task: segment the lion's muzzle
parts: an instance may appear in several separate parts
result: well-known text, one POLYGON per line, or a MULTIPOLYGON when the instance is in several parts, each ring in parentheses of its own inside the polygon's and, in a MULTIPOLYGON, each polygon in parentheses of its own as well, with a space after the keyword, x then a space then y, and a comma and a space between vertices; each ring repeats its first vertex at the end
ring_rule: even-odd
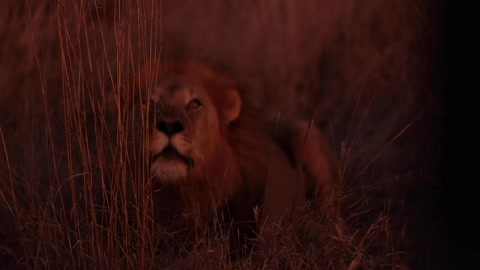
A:
POLYGON ((194 161, 190 156, 190 150, 191 144, 184 133, 185 129, 183 125, 180 121, 174 121, 170 122, 160 121, 157 123, 150 142, 150 153, 151 157, 150 168, 152 174, 157 179, 161 181, 176 181, 186 177, 194 165, 194 161))
POLYGON ((152 162, 156 160, 161 158, 167 160, 179 160, 183 162, 190 167, 193 167, 193 163, 194 163, 192 159, 185 156, 179 153, 179 152, 175 147, 174 145, 170 143, 170 144, 165 147, 160 153, 154 156, 153 155, 152 162))

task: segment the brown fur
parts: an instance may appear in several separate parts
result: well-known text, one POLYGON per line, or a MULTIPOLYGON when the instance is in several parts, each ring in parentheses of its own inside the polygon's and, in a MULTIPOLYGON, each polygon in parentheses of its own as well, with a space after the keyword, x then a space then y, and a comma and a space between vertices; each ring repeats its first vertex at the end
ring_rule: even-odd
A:
POLYGON ((153 180, 155 214, 157 222, 162 223, 176 221, 178 226, 204 224, 217 214, 229 221, 254 221, 254 208, 258 206, 263 208, 262 218, 272 222, 279 222, 287 215, 291 217, 303 209, 307 199, 326 198, 331 192, 335 184, 335 172, 328 146, 319 130, 305 121, 293 120, 283 120, 278 123, 269 119, 259 110, 232 96, 232 89, 236 91, 236 84, 227 77, 215 72, 204 66, 192 63, 170 62, 161 64, 145 69, 134 81, 134 89, 141 89, 135 93, 136 98, 148 99, 150 93, 142 89, 150 89, 164 78, 176 79, 187 78, 195 83, 190 87, 197 87, 197 83, 206 90, 218 116, 219 129, 212 129, 196 135, 202 139, 210 137, 217 140, 213 147, 201 145, 201 152, 211 159, 195 161, 195 166, 186 178, 172 183, 153 180), (231 119, 231 106, 235 107, 239 101, 241 105, 241 110, 238 116, 231 119))

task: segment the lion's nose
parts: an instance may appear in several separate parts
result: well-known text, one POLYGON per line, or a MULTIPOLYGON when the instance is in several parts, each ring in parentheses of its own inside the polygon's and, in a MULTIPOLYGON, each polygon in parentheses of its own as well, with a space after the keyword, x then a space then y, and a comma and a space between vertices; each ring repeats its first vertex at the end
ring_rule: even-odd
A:
POLYGON ((184 130, 184 126, 180 121, 168 122, 163 121, 159 121, 157 124, 157 129, 162 132, 168 136, 172 136, 183 131, 184 130))

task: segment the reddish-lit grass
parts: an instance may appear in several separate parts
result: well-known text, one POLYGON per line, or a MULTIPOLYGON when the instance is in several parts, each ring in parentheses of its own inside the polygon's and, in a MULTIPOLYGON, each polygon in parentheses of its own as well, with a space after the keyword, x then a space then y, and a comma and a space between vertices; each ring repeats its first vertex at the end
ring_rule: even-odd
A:
POLYGON ((425 242, 436 236, 434 230, 441 230, 441 217, 436 216, 422 229, 415 230, 423 214, 431 210, 424 201, 436 200, 434 195, 422 194, 423 190, 437 189, 440 184, 435 175, 437 141, 429 139, 438 132, 435 120, 443 116, 440 98, 432 91, 431 74, 436 72, 430 59, 435 57, 430 41, 437 31, 427 5, 416 1, 390 1, 370 0, 361 4, 354 1, 266 1, 246 3, 184 0, 181 5, 162 1, 66 1, 12 1, 1 3, 0 54, 0 267, 18 269, 101 268, 162 269, 172 266, 190 269, 218 268, 263 269, 402 269, 435 265, 424 257, 429 247, 425 242), (192 58, 224 70, 237 79, 248 101, 280 112, 308 117, 324 129, 336 149, 342 183, 334 205, 340 205, 347 226, 345 230, 321 216, 307 215, 294 224, 260 232, 256 249, 249 255, 237 261, 229 261, 227 232, 220 226, 196 229, 194 238, 185 243, 153 225, 151 199, 144 186, 148 166, 143 153, 141 132, 133 127, 128 110, 120 106, 114 116, 106 107, 107 93, 112 91, 121 96, 130 76, 138 67, 149 64, 157 58, 192 58))

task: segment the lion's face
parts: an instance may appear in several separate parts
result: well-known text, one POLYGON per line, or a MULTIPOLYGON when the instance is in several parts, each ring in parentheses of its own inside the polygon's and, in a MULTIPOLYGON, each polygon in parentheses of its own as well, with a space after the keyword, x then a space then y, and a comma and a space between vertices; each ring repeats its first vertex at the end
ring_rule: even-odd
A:
POLYGON ((223 144, 221 133, 223 114, 219 114, 205 86, 200 82, 180 76, 160 78, 150 93, 149 103, 145 104, 147 109, 150 126, 148 150, 151 159, 150 166, 151 173, 155 179, 168 182, 181 181, 195 175, 205 174, 205 164, 209 162, 214 158, 215 150, 221 148, 223 144))
POLYGON ((187 177, 205 157, 200 149, 212 147, 216 136, 219 132, 219 122, 216 111, 205 89, 200 85, 191 81, 167 78, 159 81, 150 96, 150 104, 147 105, 150 128, 149 152, 151 160, 150 170, 154 177, 162 181, 177 181, 187 177))

